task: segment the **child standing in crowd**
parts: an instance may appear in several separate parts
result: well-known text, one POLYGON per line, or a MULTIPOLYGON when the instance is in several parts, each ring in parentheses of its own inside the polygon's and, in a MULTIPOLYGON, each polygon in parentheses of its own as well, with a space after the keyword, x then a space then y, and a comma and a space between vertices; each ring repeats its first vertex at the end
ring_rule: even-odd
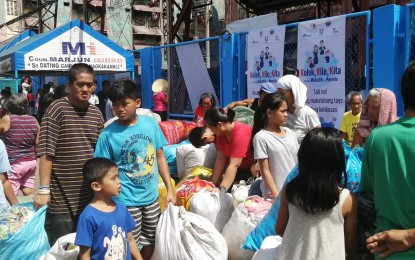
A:
POLYGON ((118 172, 117 165, 109 159, 103 158, 95 158, 87 161, 83 168, 83 176, 86 183, 94 192, 94 197, 92 201, 84 210, 80 216, 76 232, 75 244, 80 246, 79 260, 90 259, 103 259, 108 257, 112 259, 142 259, 139 251, 131 232, 135 226, 135 222, 125 206, 123 204, 113 201, 112 197, 120 194, 121 188, 118 172))
POLYGON ((194 121, 198 127, 202 127, 205 126, 204 121, 204 116, 206 112, 207 111, 212 108, 216 106, 216 102, 214 97, 213 94, 209 93, 203 93, 200 98, 198 107, 196 109, 194 115, 194 121))
POLYGON ((167 119, 167 113, 168 109, 167 108, 168 102, 168 98, 167 94, 168 90, 168 83, 166 80, 162 79, 158 79, 153 83, 152 87, 153 93, 154 91, 153 98, 154 106, 153 111, 158 114, 160 115, 161 121, 166 121, 167 119))
POLYGON ((160 173, 167 190, 166 205, 170 202, 175 203, 175 198, 170 181, 170 175, 165 157, 162 148, 167 142, 156 120, 151 116, 136 116, 136 109, 141 106, 140 94, 134 82, 130 80, 119 80, 108 90, 108 97, 113 103, 113 110, 118 119, 105 128, 100 134, 95 152, 95 157, 103 157, 113 160, 119 168, 120 181, 123 188, 119 196, 113 200, 125 204, 137 223, 132 233, 137 244, 143 246, 142 253, 143 259, 150 259, 154 250, 156 228, 160 214, 160 207, 158 203, 158 177, 160 173))
POLYGON ((284 237, 280 246, 277 259, 354 259, 355 249, 356 229, 357 201, 350 191, 344 188, 347 182, 347 177, 345 169, 345 157, 342 142, 333 128, 315 128, 308 133, 303 140, 298 153, 299 169, 299 175, 282 190, 281 204, 275 229, 277 234, 284 237))
POLYGON ((259 168, 262 176, 261 187, 262 194, 264 197, 271 193, 275 199, 283 187, 284 182, 290 171, 294 168, 297 163, 297 152, 299 147, 296 136, 293 131, 282 126, 286 124, 288 115, 288 107, 285 97, 277 93, 273 93, 266 96, 261 103, 260 107, 255 114, 252 135, 252 140, 251 149, 253 149, 254 159, 258 160, 259 168))
POLYGON ((0 134, 2 139, 6 146, 9 159, 11 165, 11 169, 8 173, 8 177, 13 187, 16 196, 21 189, 24 195, 33 195, 34 178, 37 166, 35 150, 37 143, 37 138, 40 127, 36 119, 32 116, 28 114, 28 99, 22 94, 13 94, 8 100, 5 105, 9 113, 9 114, 0 119, 0 134))

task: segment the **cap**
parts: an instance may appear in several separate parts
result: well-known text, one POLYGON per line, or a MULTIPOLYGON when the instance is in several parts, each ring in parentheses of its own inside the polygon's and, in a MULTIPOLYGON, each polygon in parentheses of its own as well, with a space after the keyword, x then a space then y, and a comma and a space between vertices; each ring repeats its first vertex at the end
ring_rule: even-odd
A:
POLYGON ((168 88, 168 82, 166 80, 162 79, 157 79, 157 81, 156 79, 152 85, 152 91, 155 92, 160 92, 164 90, 167 90, 168 88))
POLYGON ((266 82, 261 84, 260 91, 262 91, 269 94, 271 93, 275 93, 276 91, 276 90, 273 84, 269 82, 266 82))

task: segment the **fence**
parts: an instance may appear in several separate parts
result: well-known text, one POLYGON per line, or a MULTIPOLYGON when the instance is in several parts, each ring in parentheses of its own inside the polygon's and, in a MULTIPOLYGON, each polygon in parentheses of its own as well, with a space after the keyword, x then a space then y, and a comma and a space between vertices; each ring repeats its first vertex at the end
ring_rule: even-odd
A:
POLYGON ((408 6, 407 23, 407 34, 409 39, 408 41, 409 45, 408 50, 409 48, 409 54, 408 61, 415 61, 415 4, 413 4, 408 6))
MULTIPOLYGON (((190 102, 189 91, 200 93, 206 92, 206 86, 201 84, 197 84, 190 86, 186 86, 181 64, 180 63, 176 47, 194 44, 198 45, 202 54, 209 78, 220 103, 221 97, 221 89, 220 48, 220 37, 211 37, 213 38, 202 39, 189 42, 153 47, 150 51, 149 59, 145 59, 146 55, 142 53, 142 57, 141 62, 142 66, 148 66, 148 60, 158 67, 153 69, 152 74, 152 79, 161 78, 169 80, 169 118, 180 118, 189 119, 193 118, 193 110, 190 102)), ((143 105, 152 106, 150 102, 144 98, 150 99, 150 95, 143 96, 143 105)), ((151 86, 152 85, 144 84, 143 85, 151 86)), ((145 73, 144 69, 141 73, 145 73)), ((201 82, 204 79, 200 78, 201 82)))
MULTIPOLYGON (((232 101, 246 99, 246 73, 247 69, 246 52, 246 40, 247 32, 233 35, 226 35, 176 44, 155 47, 141 51, 143 99, 143 106, 148 108, 152 107, 152 93, 148 90, 155 79, 164 78, 170 82, 169 113, 169 118, 192 118, 193 114, 188 91, 204 92, 204 85, 186 86, 181 65, 175 47, 190 44, 198 44, 202 52, 208 73, 221 106, 225 106, 232 101), (167 58, 168 62, 162 62, 162 56, 167 58)), ((368 91, 371 82, 370 39, 370 12, 362 12, 346 15, 345 70, 345 81, 346 90, 344 95, 351 91, 368 91)), ((286 24, 286 30, 284 54, 284 66, 297 67, 297 33, 298 23, 286 24)))

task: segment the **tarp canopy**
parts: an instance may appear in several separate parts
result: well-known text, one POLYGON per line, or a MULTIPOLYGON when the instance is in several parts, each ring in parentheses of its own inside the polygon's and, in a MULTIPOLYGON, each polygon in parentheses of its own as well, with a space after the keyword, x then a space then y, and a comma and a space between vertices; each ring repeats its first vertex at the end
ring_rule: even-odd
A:
POLYGON ((133 54, 127 51, 109 39, 78 19, 76 19, 68 23, 52 30, 29 38, 0 53, 0 75, 11 76, 17 77, 19 75, 65 75, 72 64, 81 62, 86 63, 92 66, 97 74, 104 74, 126 72, 134 72, 134 59, 133 54))
POLYGON ((28 39, 29 38, 38 34, 34 32, 33 31, 28 29, 17 35, 3 42, 2 43, 0 47, 0 53, 4 51, 18 43, 28 39))

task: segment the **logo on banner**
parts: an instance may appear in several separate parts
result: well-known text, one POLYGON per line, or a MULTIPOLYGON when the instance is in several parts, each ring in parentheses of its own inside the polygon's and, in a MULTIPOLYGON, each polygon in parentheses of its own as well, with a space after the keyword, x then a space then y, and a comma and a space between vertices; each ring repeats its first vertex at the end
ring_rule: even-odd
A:
POLYGON ((83 42, 77 42, 73 47, 72 42, 62 42, 62 54, 66 55, 70 54, 75 55, 81 54, 79 55, 86 55, 86 48, 90 49, 89 50, 89 54, 92 55, 96 55, 96 50, 95 45, 93 42, 88 45, 88 46, 83 42))

